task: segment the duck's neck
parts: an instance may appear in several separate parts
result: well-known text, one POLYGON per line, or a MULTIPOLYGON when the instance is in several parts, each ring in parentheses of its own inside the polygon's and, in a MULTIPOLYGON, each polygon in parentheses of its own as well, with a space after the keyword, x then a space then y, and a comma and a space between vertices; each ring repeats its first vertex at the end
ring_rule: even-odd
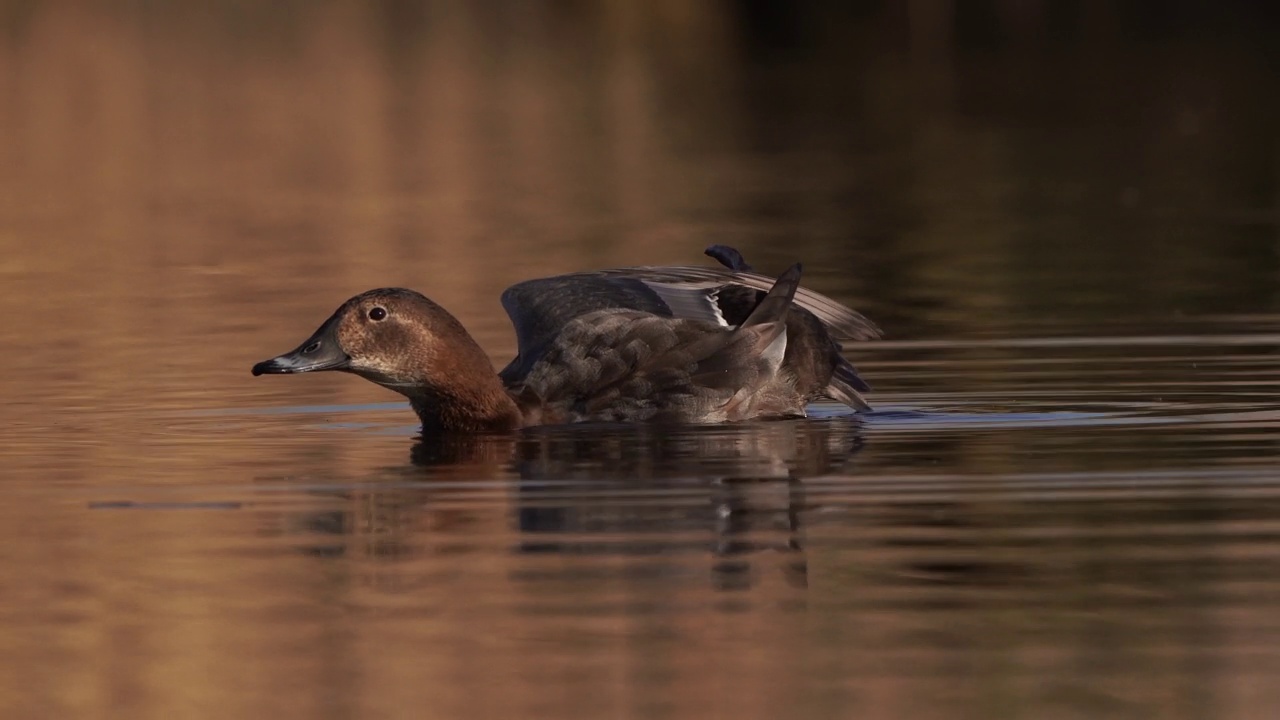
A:
POLYGON ((461 433, 513 430, 522 424, 522 413, 506 390, 483 350, 455 320, 456 330, 439 351, 430 351, 423 360, 429 370, 420 382, 409 387, 399 386, 393 388, 407 396, 422 423, 424 434, 445 433, 461 433))
POLYGON ((522 424, 522 414, 490 368, 491 373, 484 384, 464 383, 416 388, 406 393, 421 422, 424 435, 446 433, 497 432, 513 430, 522 424))

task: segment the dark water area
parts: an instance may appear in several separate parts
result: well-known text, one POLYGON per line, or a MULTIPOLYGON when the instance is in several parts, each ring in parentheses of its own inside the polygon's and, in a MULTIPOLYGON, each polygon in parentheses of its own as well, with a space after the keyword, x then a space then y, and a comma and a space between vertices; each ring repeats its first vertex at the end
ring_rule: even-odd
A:
POLYGON ((0 382, 0 717, 473 718, 1272 718, 1280 709, 1280 469, 1277 464, 1280 315, 1280 69, 1276 10, 1246 3, 689 3, 603 3, 0 3, 0 334, 7 370, 0 382), (803 260, 806 284, 874 318, 887 337, 845 348, 874 388, 866 415, 819 403, 805 420, 691 428, 596 425, 447 440, 419 437, 412 412, 395 395, 351 376, 250 377, 252 363, 292 347, 350 295, 379 285, 417 288, 456 314, 500 368, 516 349, 498 294, 527 277, 603 267, 701 263, 710 243, 734 244, 768 273, 803 260))

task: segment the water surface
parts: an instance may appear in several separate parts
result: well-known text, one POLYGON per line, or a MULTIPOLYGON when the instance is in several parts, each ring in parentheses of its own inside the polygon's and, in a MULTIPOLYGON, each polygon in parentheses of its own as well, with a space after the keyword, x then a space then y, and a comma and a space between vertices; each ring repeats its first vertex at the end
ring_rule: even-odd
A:
POLYGON ((597 11, 333 3, 276 9, 31 2, 5 10, 0 45, 0 339, 8 371, 0 381, 4 504, 0 504, 0 716, 179 718, 828 718, 1265 718, 1279 709, 1280 483, 1276 461, 1279 326, 1275 53, 1246 27, 1218 17, 1220 37, 1172 30, 1135 35, 1123 12, 1081 26, 1102 29, 1056 42, 936 45, 893 13, 765 19, 638 3, 597 11), (705 428, 557 427, 465 441, 418 438, 411 412, 391 394, 351 376, 249 377, 252 363, 295 346, 350 294, 385 284, 419 288, 457 314, 500 367, 515 344, 496 297, 509 283, 541 274, 629 264, 694 263, 711 242, 733 243, 768 272, 803 259, 808 285, 860 309, 887 329, 886 340, 847 348, 876 390, 866 416, 819 404, 807 420, 705 428))

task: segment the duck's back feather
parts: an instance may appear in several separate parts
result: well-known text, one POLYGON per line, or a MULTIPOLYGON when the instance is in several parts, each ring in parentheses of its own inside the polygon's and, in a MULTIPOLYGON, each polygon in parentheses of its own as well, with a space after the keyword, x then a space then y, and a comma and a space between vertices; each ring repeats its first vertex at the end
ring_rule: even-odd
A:
POLYGON ((801 277, 799 264, 786 271, 738 328, 729 328, 703 320, 665 317, 653 313, 622 309, 599 310, 571 320, 551 341, 517 386, 511 388, 527 424, 541 424, 592 420, 625 421, 664 419, 685 422, 718 422, 770 416, 803 415, 805 397, 795 389, 794 376, 781 371, 787 343, 786 317, 801 277))

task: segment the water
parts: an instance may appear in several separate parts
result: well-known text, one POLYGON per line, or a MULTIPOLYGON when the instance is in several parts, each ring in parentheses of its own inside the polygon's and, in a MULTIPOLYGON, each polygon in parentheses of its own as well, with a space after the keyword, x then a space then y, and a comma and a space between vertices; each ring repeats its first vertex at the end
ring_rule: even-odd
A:
POLYGON ((1223 11, 1199 34, 1195 16, 1141 33, 1122 11, 1107 11, 1044 47, 1037 39, 990 44, 966 15, 958 47, 940 46, 925 5, 912 6, 912 33, 893 12, 758 16, 637 2, 596 10, 336 3, 276 7, 31 2, 0 12, 0 343, 7 363, 1 390, 0 717, 1055 718, 1267 718, 1279 708, 1280 489, 1276 461, 1279 322, 1275 51, 1248 28, 1270 19, 1223 11), (350 376, 249 377, 252 363, 293 347, 350 294, 385 284, 419 288, 457 314, 501 366, 515 344, 496 297, 510 283, 541 274, 628 264, 694 263, 709 243, 734 243, 764 270, 804 260, 808 285, 861 309, 889 332, 885 341, 848 348, 874 388, 875 413, 853 418, 820 404, 808 420, 690 429, 571 427, 446 442, 417 438, 413 415, 395 396, 350 376))

